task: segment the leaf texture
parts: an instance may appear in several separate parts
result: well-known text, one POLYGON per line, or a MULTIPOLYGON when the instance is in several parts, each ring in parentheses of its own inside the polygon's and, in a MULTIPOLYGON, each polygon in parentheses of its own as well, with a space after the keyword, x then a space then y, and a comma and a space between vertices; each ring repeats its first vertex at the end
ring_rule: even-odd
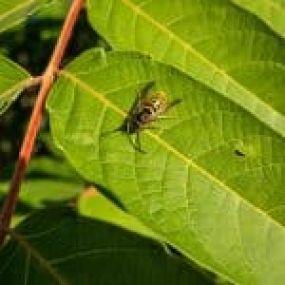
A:
POLYGON ((73 165, 83 176, 113 192, 131 213, 186 255, 208 269, 221 275, 234 282, 244 284, 282 284, 285 280, 283 266, 285 262, 285 214, 284 181, 285 143, 284 139, 256 117, 228 99, 175 69, 134 53, 115 52, 106 54, 101 50, 91 50, 76 59, 66 70, 62 71, 49 99, 48 106, 54 140, 73 165), (155 122, 158 130, 145 130, 140 133, 142 146, 146 153, 136 151, 125 133, 111 132, 121 125, 136 98, 138 90, 152 79, 156 82, 155 89, 165 91, 171 100, 181 99, 181 103, 169 110, 169 119, 155 122))
POLYGON ((109 224, 79 216, 72 209, 55 207, 51 209, 37 212, 18 227, 13 237, 0 254, 0 276, 2 284, 55 285, 53 284, 67 285, 112 284, 123 285, 136 284, 140 285, 151 284, 176 284, 180 285, 193 284, 211 284, 202 273, 197 272, 180 258, 166 254, 161 246, 154 242, 109 224))
POLYGON ((285 0, 262 0, 258 1, 238 0, 232 0, 230 1, 245 9, 251 12, 261 19, 278 34, 282 37, 285 38, 285 0))
MULTIPOLYGON (((275 33, 261 20, 230 2, 225 0, 180 0, 176 1, 168 0, 153 1, 135 0, 106 0, 92 1, 88 0, 89 19, 94 28, 106 38, 115 49, 139 51, 149 55, 155 59, 173 65, 240 106, 277 133, 283 137, 285 136, 285 110, 284 89, 285 71, 284 67, 285 57, 284 40, 275 33)), ((280 14, 284 12, 284 8, 280 7, 280 14)), ((256 3, 261 1, 249 1, 256 3)), ((258 4, 248 4, 253 6, 258 4)))
POLYGON ((32 77, 23 69, 15 63, 3 56, 0 56, 0 114, 2 114, 17 98, 23 89, 27 84, 32 77))
POLYGON ((0 33, 21 22, 40 8, 45 5, 52 2, 54 0, 0 0, 0 33))

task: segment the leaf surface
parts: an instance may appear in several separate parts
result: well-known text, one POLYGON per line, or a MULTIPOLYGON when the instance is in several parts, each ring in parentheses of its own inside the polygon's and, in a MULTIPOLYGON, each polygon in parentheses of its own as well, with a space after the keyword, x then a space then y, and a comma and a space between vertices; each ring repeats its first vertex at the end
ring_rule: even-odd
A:
POLYGON ((36 213, 17 227, 16 232, 12 237, 13 240, 9 242, 0 254, 0 279, 5 284, 41 284, 45 285, 52 284, 70 285, 109 284, 127 285, 132 284, 170 284, 176 284, 180 285, 187 284, 211 284, 201 273, 197 272, 180 258, 169 255, 156 243, 114 226, 77 215, 73 210, 64 208, 54 208, 36 213))
POLYGON ((32 77, 23 69, 15 63, 5 57, 0 55, 0 115, 12 104, 14 100, 16 100, 19 95, 23 89, 27 84, 32 77))
MULTIPOLYGON (((285 47, 284 40, 277 35, 262 21, 252 14, 247 12, 228 1, 222 0, 201 1, 197 0, 180 0, 176 1, 168 0, 149 1, 139 0, 106 0, 92 1, 87 1, 90 21, 96 31, 106 38, 115 49, 139 51, 149 55, 155 59, 173 65, 240 106, 277 133, 285 138, 285 102, 284 98, 285 84, 285 47)), ((284 7, 280 7, 280 13, 284 13, 284 7)), ((255 3, 259 1, 247 1, 255 3)))
MULTIPOLYGON (((75 199, 82 192, 83 186, 83 181, 78 177, 67 163, 58 159, 56 160, 49 157, 41 157, 39 158, 34 158, 28 168, 25 179, 23 182, 19 196, 18 202, 15 213, 13 216, 13 226, 17 224, 29 214, 38 209, 42 209, 48 206, 60 204, 64 204, 66 205, 75 199)), ((0 209, 9 188, 10 182, 6 180, 0 182, 0 209)))
POLYGON ((80 214, 84 216, 102 221, 122 227, 128 230, 147 237, 154 239, 158 241, 162 241, 161 237, 139 222, 135 217, 130 215, 117 207, 110 201, 96 190, 91 188, 87 192, 82 194, 79 199, 78 203, 78 207, 80 214))
POLYGON ((72 164, 85 178, 106 188, 118 198, 128 211, 186 255, 205 267, 236 283, 249 284, 282 284, 285 280, 285 274, 283 268, 285 261, 285 210, 284 182, 285 140, 265 124, 239 106, 223 96, 175 69, 134 53, 115 52, 106 54, 100 50, 91 50, 76 59, 66 70, 62 71, 50 97, 48 103, 52 132, 55 142, 72 164), (144 153, 135 150, 126 133, 113 132, 120 126, 136 99, 138 92, 148 81, 156 81, 155 89, 167 92, 170 101, 180 99, 181 103, 172 108, 168 112, 169 119, 153 122, 158 129, 139 132, 144 153))
POLYGON ((285 38, 285 4, 284 0, 261 0, 257 1, 239 0, 231 0, 232 2, 245 9, 251 12, 257 16, 270 26, 274 31, 284 38, 285 38))
POLYGON ((51 3, 54 0, 0 0, 0 33, 21 22, 40 8, 51 3))

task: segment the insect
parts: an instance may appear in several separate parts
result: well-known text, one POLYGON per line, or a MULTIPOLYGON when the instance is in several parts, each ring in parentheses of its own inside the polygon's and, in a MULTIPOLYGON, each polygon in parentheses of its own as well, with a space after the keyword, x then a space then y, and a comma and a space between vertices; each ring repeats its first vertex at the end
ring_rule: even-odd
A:
POLYGON ((136 135, 136 141, 134 142, 130 140, 134 147, 141 152, 144 152, 141 147, 140 139, 139 135, 141 130, 146 129, 155 129, 149 125, 156 120, 162 117, 161 115, 167 111, 171 107, 180 102, 180 100, 169 102, 168 98, 166 93, 162 91, 156 91, 152 90, 155 83, 155 81, 150 81, 144 86, 138 94, 137 98, 122 125, 120 130, 125 132, 129 137, 134 134, 136 135))

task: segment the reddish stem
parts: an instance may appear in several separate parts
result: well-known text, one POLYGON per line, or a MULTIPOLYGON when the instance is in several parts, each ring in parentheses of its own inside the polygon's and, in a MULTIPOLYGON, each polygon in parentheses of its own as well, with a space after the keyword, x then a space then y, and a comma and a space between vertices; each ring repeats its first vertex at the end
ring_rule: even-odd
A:
POLYGON ((9 191, 3 206, 0 218, 0 247, 4 242, 7 230, 9 227, 12 215, 14 211, 20 190, 21 183, 26 169, 30 159, 31 155, 40 126, 42 118, 45 102, 49 91, 55 79, 55 76, 58 70, 74 27, 79 15, 80 10, 83 6, 84 0, 74 0, 70 8, 51 58, 49 63, 42 77, 41 85, 29 123, 21 148, 10 186, 9 191))

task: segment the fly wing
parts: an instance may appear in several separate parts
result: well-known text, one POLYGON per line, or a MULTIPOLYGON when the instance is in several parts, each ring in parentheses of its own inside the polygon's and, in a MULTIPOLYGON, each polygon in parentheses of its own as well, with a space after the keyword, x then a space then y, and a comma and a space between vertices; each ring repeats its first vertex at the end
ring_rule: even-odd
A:
POLYGON ((148 95, 149 91, 152 89, 155 84, 155 81, 153 80, 151 81, 150 81, 144 85, 144 87, 140 90, 139 94, 141 100, 143 98, 147 95, 148 95))
POLYGON ((135 100, 129 113, 129 114, 133 114, 137 112, 138 108, 140 111, 141 107, 140 107, 142 102, 147 96, 150 92, 150 91, 153 87, 155 85, 155 81, 153 80, 148 82, 143 86, 143 87, 137 94, 137 96, 135 100))
POLYGON ((182 101, 183 100, 179 98, 177 99, 176 99, 170 102, 170 103, 167 107, 165 111, 167 111, 171 108, 177 105, 178 103, 179 105, 182 101))

